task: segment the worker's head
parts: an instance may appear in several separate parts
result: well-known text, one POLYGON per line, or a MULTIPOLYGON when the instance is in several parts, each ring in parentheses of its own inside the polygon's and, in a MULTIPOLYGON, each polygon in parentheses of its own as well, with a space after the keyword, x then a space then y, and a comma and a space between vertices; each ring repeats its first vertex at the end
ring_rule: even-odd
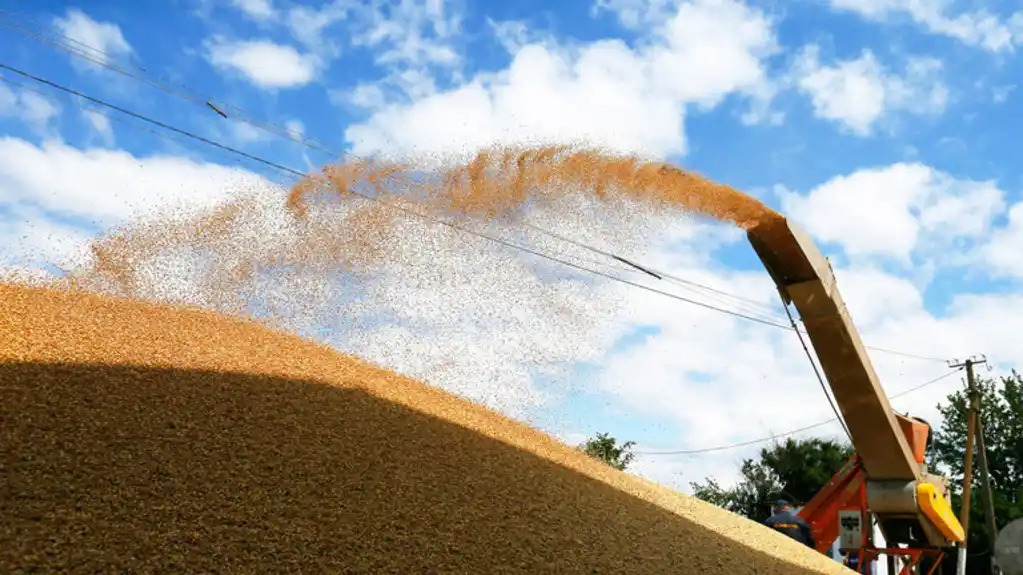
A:
POLYGON ((791 505, 785 499, 779 499, 774 502, 773 511, 775 513, 791 512, 792 508, 791 505))

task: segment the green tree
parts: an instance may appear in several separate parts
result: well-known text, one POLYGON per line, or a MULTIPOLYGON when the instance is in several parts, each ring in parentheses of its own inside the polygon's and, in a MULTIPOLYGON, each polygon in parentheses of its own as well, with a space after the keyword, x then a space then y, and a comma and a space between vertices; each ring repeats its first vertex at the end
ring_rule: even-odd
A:
POLYGON ((619 446, 616 439, 607 433, 598 433, 595 437, 589 439, 579 448, 590 456, 601 461, 610 466, 624 471, 634 458, 634 454, 629 452, 636 442, 630 441, 625 442, 619 446))
POLYGON ((760 451, 758 458, 744 460, 740 469, 740 479, 733 487, 726 489, 709 477, 704 484, 692 483, 694 496, 756 521, 762 521, 769 517, 773 500, 784 498, 797 505, 804 504, 819 491, 852 455, 852 449, 848 446, 834 441, 816 438, 801 440, 790 439, 782 443, 776 443, 760 451))
POLYGON ((764 465, 773 471, 779 480, 784 497, 799 505, 804 504, 816 495, 853 455, 853 449, 849 444, 818 438, 799 440, 789 438, 785 442, 761 451, 761 460, 764 465))
MULTIPOLYGON (((996 379, 978 378, 977 385, 980 396, 982 423, 987 450, 991 484, 994 495, 996 526, 1000 529, 1013 520, 1023 516, 1023 378, 1014 370, 1010 376, 996 379)), ((949 478, 952 506, 957 512, 961 507, 967 432, 968 394, 964 389, 949 395, 946 402, 936 406, 944 420, 936 431, 929 455, 929 464, 943 470, 949 478)), ((968 541, 969 556, 967 568, 968 573, 989 573, 990 557, 985 553, 990 547, 991 535, 987 527, 979 461, 974 457, 968 541)))

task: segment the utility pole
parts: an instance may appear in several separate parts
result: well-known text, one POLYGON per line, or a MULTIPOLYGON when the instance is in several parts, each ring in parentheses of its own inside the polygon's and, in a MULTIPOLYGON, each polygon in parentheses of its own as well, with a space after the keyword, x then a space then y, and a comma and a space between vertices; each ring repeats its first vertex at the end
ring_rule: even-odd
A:
POLYGON ((976 433, 977 449, 980 463, 981 477, 983 483, 985 510, 989 535, 990 557, 993 574, 998 572, 994 553, 998 532, 995 516, 993 501, 993 491, 991 487, 990 478, 988 467, 986 444, 984 435, 983 420, 979 409, 976 416, 976 433))
MULTIPOLYGON (((975 442, 979 460, 988 530, 992 537, 996 536, 996 529, 993 504, 993 500, 987 461, 986 444, 984 440, 980 406, 980 393, 976 386, 974 365, 987 365, 987 359, 971 359, 950 366, 954 368, 966 367, 969 398, 966 455, 964 465, 963 495, 960 522, 968 539, 972 486, 973 457, 975 442)), ((967 548, 967 540, 965 537, 958 551, 957 562, 957 575, 964 575, 966 566, 967 548)), ((992 549, 992 564, 994 559, 992 549)))
MULTIPOLYGON (((992 567, 992 573, 996 573, 996 565, 994 555, 995 544, 998 534, 993 502, 993 491, 991 487, 982 412, 980 406, 980 392, 977 388, 971 364, 967 372, 971 398, 971 408, 975 411, 976 425, 976 448, 979 460, 984 499, 986 520, 989 536, 989 548, 992 567)), ((985 364, 990 371, 990 367, 985 358, 981 363, 985 364)))

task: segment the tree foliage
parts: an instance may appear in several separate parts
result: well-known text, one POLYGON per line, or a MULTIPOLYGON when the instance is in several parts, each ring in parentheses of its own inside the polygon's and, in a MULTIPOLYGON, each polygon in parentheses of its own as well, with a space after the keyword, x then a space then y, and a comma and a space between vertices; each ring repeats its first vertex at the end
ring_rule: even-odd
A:
POLYGON ((601 461, 610 466, 620 470, 625 470, 635 457, 630 451, 636 442, 630 441, 624 442, 619 446, 616 439, 607 433, 598 433, 595 437, 587 440, 580 448, 590 456, 601 461))
MULTIPOLYGON (((804 504, 815 495, 853 454, 850 446, 822 439, 790 440, 762 450, 758 458, 743 460, 739 482, 731 488, 724 488, 711 478, 702 484, 692 483, 696 497, 758 521, 767 518, 772 500, 782 496, 798 505, 804 504)), ((997 526, 1000 530, 1014 519, 1023 518, 1023 377, 1014 370, 1010 376, 996 379, 979 379, 977 384, 981 400, 981 417, 987 450, 997 526)), ((942 417, 941 425, 932 428, 933 439, 928 454, 928 464, 949 477, 952 509, 961 509, 969 397, 964 389, 948 396, 947 401, 936 406, 942 417)), ((990 535, 986 521, 979 461, 975 458, 973 470, 967 574, 990 573, 990 535)), ((946 554, 944 570, 954 572, 955 552, 946 554)))
MULTIPOLYGON (((988 455, 988 460, 997 527, 1001 529, 1011 521, 1023 516, 1023 378, 1014 370, 1010 376, 996 379, 978 378, 977 385, 980 396, 981 418, 988 455)), ((964 389, 947 396, 947 402, 936 406, 943 417, 942 425, 935 432, 929 456, 929 463, 942 469, 949 477, 952 509, 961 510, 966 445, 969 397, 964 389)), ((987 572, 989 558, 984 552, 990 548, 991 535, 987 527, 979 461, 975 455, 973 470, 968 540, 969 559, 968 572, 979 573, 987 572)))
POLYGON ((757 459, 745 459, 740 468, 740 480, 731 488, 723 488, 714 480, 708 478, 704 484, 692 483, 694 496, 756 521, 763 521, 769 517, 773 501, 782 497, 797 505, 804 504, 819 491, 853 454, 849 446, 834 441, 816 438, 799 440, 789 438, 783 443, 777 443, 761 450, 757 459))

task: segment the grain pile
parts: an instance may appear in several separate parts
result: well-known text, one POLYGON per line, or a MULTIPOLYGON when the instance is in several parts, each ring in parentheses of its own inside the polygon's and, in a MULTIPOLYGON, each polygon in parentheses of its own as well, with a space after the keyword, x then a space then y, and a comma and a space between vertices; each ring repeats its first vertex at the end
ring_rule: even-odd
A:
POLYGON ((0 572, 134 573, 297 572, 364 573, 728 573, 844 573, 845 569, 777 534, 711 506, 603 466, 540 433, 443 392, 336 353, 326 347, 249 322, 211 313, 60 290, 0 284, 0 549, 0 572))

